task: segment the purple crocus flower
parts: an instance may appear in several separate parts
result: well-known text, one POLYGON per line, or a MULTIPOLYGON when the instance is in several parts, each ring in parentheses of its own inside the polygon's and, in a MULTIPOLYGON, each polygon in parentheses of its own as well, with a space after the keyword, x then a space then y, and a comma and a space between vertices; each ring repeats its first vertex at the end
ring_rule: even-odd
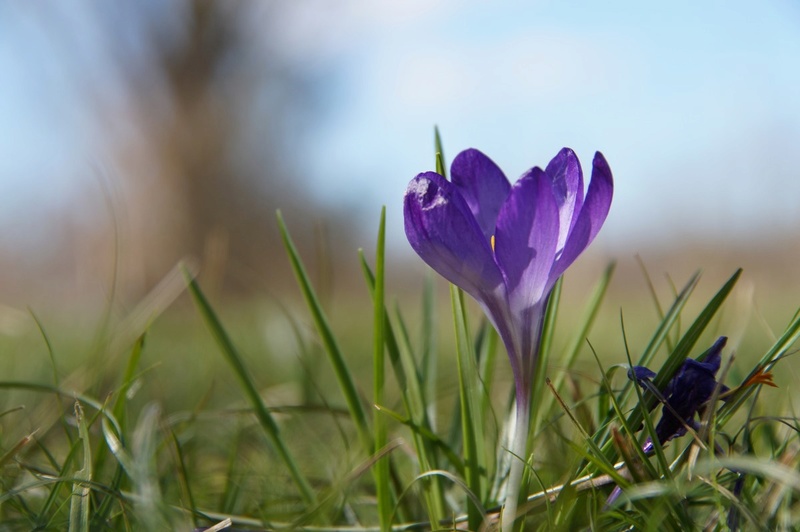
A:
MULTIPOLYGON (((682 436, 687 433, 687 426, 697 431, 700 425, 694 418, 696 413, 702 412, 718 385, 721 395, 729 391, 728 387, 717 383, 715 376, 720 367, 722 350, 726 344, 728 337, 722 336, 715 342, 702 362, 687 358, 670 381, 660 398, 664 401, 662 416, 655 428, 656 435, 661 445, 674 438, 682 436)), ((644 366, 633 366, 629 372, 629 377, 642 387, 654 393, 659 393, 651 380, 656 374, 644 366)), ((652 450, 652 442, 648 441, 645 445, 645 452, 652 450)))
MULTIPOLYGON (((544 315, 549 295, 556 281, 596 236, 606 218, 612 198, 613 184, 610 168, 600 152, 595 155, 591 181, 585 196, 582 171, 577 157, 571 149, 563 148, 544 170, 536 166, 528 171, 512 186, 498 166, 479 150, 464 150, 451 163, 452 182, 435 172, 421 173, 409 182, 404 201, 405 231, 410 244, 425 262, 441 275, 476 299, 499 334, 507 350, 514 376, 517 406, 516 431, 511 451, 522 458, 525 454, 532 377, 538 355, 544 315)), ((512 459, 506 502, 506 514, 514 516, 523 463, 512 459)), ((504 520, 503 529, 509 530, 514 518, 504 520)))
MULTIPOLYGON (((695 419, 695 415, 703 412, 717 387, 719 387, 719 395, 724 401, 729 388, 716 381, 716 375, 721 363, 721 353, 727 342, 727 337, 722 336, 711 346, 703 362, 687 358, 669 382, 662 394, 651 380, 657 375, 645 366, 632 366, 628 372, 628 377, 646 391, 655 395, 663 405, 661 418, 655 428, 657 439, 662 445, 674 438, 685 435, 688 427, 696 431, 701 427, 695 419)), ((607 509, 618 497, 622 491, 620 487, 616 486, 605 503, 607 509)), ((643 452, 650 454, 654 448, 652 440, 648 437, 643 446, 643 452)))

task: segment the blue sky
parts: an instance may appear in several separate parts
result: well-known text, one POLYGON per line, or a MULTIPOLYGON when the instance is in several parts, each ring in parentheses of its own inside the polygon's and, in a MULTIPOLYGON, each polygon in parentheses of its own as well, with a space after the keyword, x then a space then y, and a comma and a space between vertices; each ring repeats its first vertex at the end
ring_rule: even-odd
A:
POLYGON ((564 145, 572 146, 587 165, 596 149, 604 152, 616 173, 617 194, 604 236, 615 244, 654 240, 674 243, 691 236, 734 240, 753 236, 776 228, 790 232, 800 221, 794 200, 800 191, 797 178, 798 158, 792 150, 800 138, 800 69, 795 67, 800 53, 800 13, 789 3, 673 2, 661 9, 635 2, 596 4, 592 7, 563 2, 521 3, 501 7, 489 2, 442 3, 424 13, 383 18, 353 42, 355 47, 342 54, 346 88, 337 115, 320 134, 324 141, 310 144, 320 169, 341 170, 341 177, 320 182, 325 196, 340 202, 342 190, 366 190, 391 206, 413 174, 431 167, 431 124, 439 124, 449 156, 470 145, 486 152, 514 178, 532 165, 543 165, 564 145), (354 184, 346 176, 370 176, 354 184))
MULTIPOLYGON (((390 243, 404 247, 400 206, 406 184, 417 173, 432 168, 432 127, 439 124, 449 160, 462 148, 477 147, 493 158, 512 180, 533 165, 544 166, 563 145, 574 148, 587 168, 596 149, 606 154, 616 177, 616 195, 600 246, 618 247, 678 243, 690 238, 712 238, 726 243, 776 232, 790 233, 800 228, 800 149, 800 7, 788 1, 680 1, 661 5, 639 2, 504 2, 432 0, 374 2, 352 1, 307 1, 291 9, 279 37, 287 57, 301 68, 325 70, 331 80, 326 102, 329 108, 305 141, 302 168, 313 192, 321 201, 364 207, 363 224, 374 224, 380 204, 389 206, 390 243)), ((97 142, 81 110, 87 105, 71 84, 70 62, 59 56, 46 31, 11 10, 0 8, 0 210, 7 219, 25 208, 51 209, 80 205, 79 190, 90 174, 97 142)), ((83 29, 87 50, 92 46, 91 18, 77 15, 62 21, 83 29)), ((102 83, 102 65, 81 65, 102 83)))

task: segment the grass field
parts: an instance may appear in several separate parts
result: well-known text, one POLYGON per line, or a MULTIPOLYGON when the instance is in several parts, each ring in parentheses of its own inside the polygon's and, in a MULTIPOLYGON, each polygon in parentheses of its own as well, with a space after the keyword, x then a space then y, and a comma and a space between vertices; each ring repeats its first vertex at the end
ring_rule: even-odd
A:
MULTIPOLYGON (((232 524, 235 528, 331 530, 486 529, 497 525, 509 464, 508 427, 513 401, 512 378, 502 344, 470 300, 431 276, 414 291, 386 293, 382 258, 363 258, 364 288, 359 294, 320 303, 299 262, 294 265, 306 298, 280 301, 257 297, 235 303, 208 300, 190 272, 176 273, 157 292, 158 297, 124 313, 112 308, 95 316, 12 315, 20 326, 1 337, 0 380, 0 530, 179 530, 232 524)), ((735 271, 719 282, 691 276, 666 283, 637 272, 640 290, 618 290, 614 268, 583 268, 573 290, 568 275, 552 301, 534 393, 523 502, 525 530, 663 530, 790 529, 798 519, 799 455, 790 353, 800 330, 798 316, 761 317, 735 271), (660 445, 655 430, 663 414, 656 393, 635 386, 626 377, 629 360, 659 373, 652 382, 662 391, 686 358, 701 357, 720 335, 729 337, 716 378, 732 390, 697 420, 696 430, 660 445), (624 488, 620 497, 608 504, 615 484, 624 488), (656 440, 649 454, 642 451, 647 439, 656 440), (765 387, 771 376, 779 388, 765 387)), ((622 286, 634 283, 627 272, 622 286)))

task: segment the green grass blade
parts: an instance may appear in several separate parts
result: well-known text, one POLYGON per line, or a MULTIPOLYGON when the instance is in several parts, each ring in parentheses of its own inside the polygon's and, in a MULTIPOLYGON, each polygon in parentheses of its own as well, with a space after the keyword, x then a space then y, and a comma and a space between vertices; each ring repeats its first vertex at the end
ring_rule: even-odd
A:
POLYGON ((128 451, 124 445, 118 434, 106 418, 102 419, 102 426, 103 434, 106 444, 120 465, 131 479, 135 474, 133 465, 133 461, 128 451))
POLYGON ((164 530, 169 528, 170 520, 158 475, 156 457, 161 446, 159 421, 161 416, 161 412, 159 406, 153 402, 144 407, 131 434, 130 455, 130 461, 133 490, 137 500, 133 507, 134 515, 140 528, 144 530, 164 530))
MULTIPOLYGON (((481 471, 483 470, 481 457, 478 451, 478 441, 483 428, 481 424, 476 422, 474 413, 477 406, 473 398, 475 387, 479 384, 474 376, 474 368, 473 351, 469 336, 465 310, 463 302, 463 292, 451 284, 450 288, 456 338, 456 351, 457 359, 462 432, 463 450, 467 470, 466 483, 470 491, 480 497, 483 492, 481 471)), ((477 530, 483 520, 479 507, 468 503, 468 524, 470 530, 477 530)))
POLYGON ((125 415, 125 400, 127 392, 131 387, 135 380, 137 370, 143 350, 145 342, 145 334, 142 334, 135 342, 130 354, 119 390, 116 395, 113 407, 114 416, 122 423, 125 415))
POLYGON ((78 453, 79 446, 83 445, 79 439, 77 442, 73 441, 70 447, 69 452, 60 465, 53 455, 41 442, 37 442, 38 444, 49 458, 50 465, 59 471, 58 480, 52 485, 47 498, 42 505, 38 516, 35 522, 51 524, 57 513, 53 511, 54 505, 62 503, 58 499, 62 491, 62 486, 69 483, 67 479, 71 479, 70 471, 72 467, 72 463, 78 453))
MULTIPOLYGON (((385 389, 385 336, 384 332, 385 314, 385 219, 386 210, 384 206, 381 211, 376 253, 376 271, 373 298, 373 381, 374 388, 373 405, 384 405, 385 389)), ((376 460, 373 469, 376 485, 376 493, 379 519, 381 530, 385 532, 390 529, 392 516, 392 494, 389 475, 389 456, 376 460)), ((386 446, 387 441, 387 428, 386 417, 376 415, 373 421, 374 446, 373 453, 386 446)))
MULTIPOLYGON (((425 404, 420 392, 420 377, 413 360, 404 355, 399 344, 409 344, 402 325, 402 321, 398 317, 397 323, 393 323, 384 306, 384 334, 386 347, 393 370, 402 394, 404 403, 413 419, 425 404)), ((362 268, 371 296, 375 298, 375 277, 360 250, 359 255, 362 268)), ((378 408, 384 405, 376 404, 378 408)))
MULTIPOLYGON (((117 419, 124 434, 127 424, 127 394, 136 379, 136 373, 143 350, 146 335, 142 334, 135 342, 128 360, 119 389, 116 393, 112 408, 113 415, 117 419)), ((92 516, 92 527, 97 526, 106 520, 117 498, 106 494, 100 501, 92 516)), ((121 465, 117 463, 115 472, 109 487, 111 491, 117 491, 121 489, 125 480, 124 471, 121 465)), ((94 470, 99 471, 103 469, 108 450, 108 446, 102 446, 97 449, 94 470)))
POLYGON ((239 455, 243 438, 243 432, 240 428, 228 450, 227 463, 225 473, 225 484, 220 499, 220 509, 223 513, 230 514, 234 513, 237 509, 237 500, 241 498, 242 482, 237 467, 239 464, 239 455))
POLYGON ((196 282, 189 272, 184 269, 184 275, 190 292, 202 316, 226 359, 233 369, 245 393, 253 407, 255 415, 281 459, 287 467, 305 502, 311 503, 316 499, 313 491, 297 465, 287 445, 281 435, 279 427, 263 402, 254 382, 242 359, 229 336, 196 282))
POLYGON ((187 461, 184 455, 184 450, 174 430, 170 430, 169 434, 175 457, 177 469, 177 477, 181 490, 185 497, 188 504, 193 526, 198 527, 197 510, 189 476, 189 470, 187 467, 187 461))
MULTIPOLYGON (((410 341, 400 312, 398 308, 391 316, 384 309, 384 326, 386 345, 390 360, 403 397, 404 404, 412 421, 431 430, 427 417, 426 402, 422 391, 423 381, 411 352, 410 341)), ((375 279, 362 254, 361 263, 370 291, 374 298, 375 279)))
MULTIPOLYGON (((563 276, 558 279, 549 296, 542 331, 538 356, 532 382, 530 412, 530 433, 534 434, 538 433, 538 424, 542 416, 541 407, 545 400, 544 392, 548 369, 549 358, 555 329, 556 319, 563 283, 563 276)), ((528 451, 533 443, 533 438, 528 438, 528 451)))
POLYGON ((56 387, 60 386, 59 374, 55 358, 54 350, 48 334, 47 334, 41 321, 33 310, 29 308, 29 312, 45 344, 53 373, 53 382, 56 387))
MULTIPOLYGON (((394 329, 401 332, 397 335, 399 341, 397 346, 400 363, 400 370, 406 377, 407 386, 403 393, 404 402, 411 418, 412 428, 419 427, 414 433, 414 444, 421 472, 439 469, 439 459, 436 450, 445 443, 435 437, 431 437, 434 431, 431 426, 425 401, 422 392, 422 384, 420 375, 416 368, 415 362, 411 352, 410 342, 398 308, 390 321, 394 329)), ((446 516, 445 511, 446 505, 440 477, 432 476, 422 481, 422 487, 432 527, 446 516)), ((444 448, 445 455, 451 456, 454 454, 450 448, 444 448)))
MULTIPOLYGON (((421 377, 411 352, 410 342, 399 309, 390 316, 384 310, 384 330, 386 347, 393 370, 401 390, 403 402, 411 419, 405 419, 396 415, 380 404, 375 404, 380 411, 409 426, 414 430, 414 443, 421 472, 438 468, 438 460, 435 449, 445 444, 433 435, 422 391, 423 385, 421 377)), ((434 476, 422 482, 432 526, 445 516, 444 496, 439 478, 434 476)), ((360 253, 361 266, 371 294, 374 298, 376 280, 361 251, 360 253)), ((445 447, 445 451, 453 455, 449 448, 445 447)))
MULTIPOLYGON (((635 432, 626 422, 622 408, 616 400, 614 396, 609 377, 611 372, 604 369, 594 349, 591 349, 602 377, 602 386, 606 391, 610 399, 612 408, 616 411, 616 421, 618 421, 627 434, 631 435, 635 432)), ((633 451, 636 456, 636 458, 643 468, 647 470, 652 478, 656 478, 656 473, 641 448, 637 446, 633 451)), ((627 465, 630 463, 630 457, 622 456, 627 465)), ((636 444, 636 440, 632 436, 630 440, 636 444)), ((644 419, 649 423, 649 416, 644 419)))
MULTIPOLYGON (((667 339, 670 331, 680 319, 681 314, 685 306, 698 283, 700 278, 699 271, 692 276, 678 295, 664 317, 659 324, 653 336, 640 357, 637 361, 637 365, 642 365, 647 366, 652 360, 667 339)), ((630 391, 633 384, 629 382, 626 387, 630 391)))
POLYGON ((493 452, 489 449, 500 449, 500 441, 505 413, 498 415, 494 408, 492 400, 494 387, 494 373, 497 366, 496 361, 500 339, 494 328, 487 319, 482 319, 480 327, 475 339, 475 354, 477 361, 476 377, 478 381, 479 399, 476 406, 477 414, 476 419, 483 423, 484 430, 481 439, 485 450, 481 451, 483 458, 482 464, 487 492, 481 495, 487 503, 495 498, 502 480, 497 470, 499 465, 498 460, 500 456, 497 452, 493 452))
POLYGON ((484 392, 482 398, 480 409, 480 415, 482 419, 486 419, 490 415, 494 418, 496 425, 499 426, 496 413, 492 410, 492 401, 491 403, 494 380, 494 372, 496 368, 496 360, 499 344, 499 336, 493 326, 484 320, 482 327, 483 333, 479 348, 476 348, 479 360, 478 374, 482 384, 484 392))
POLYGON ((428 270, 424 280, 422 302, 422 353, 420 366, 423 379, 424 404, 428 405, 427 415, 431 428, 435 430, 437 426, 436 407, 436 395, 438 388, 437 376, 438 352, 436 345, 436 334, 437 314, 435 310, 436 303, 435 296, 435 285, 431 270, 428 270))
MULTIPOLYGON (((29 308, 28 310, 45 344, 53 374, 53 383, 56 387, 60 387, 60 380, 58 368, 56 361, 55 352, 52 344, 43 324, 35 312, 29 308)), ((71 443, 73 436, 65 417, 61 417, 60 422, 67 440, 71 443)), ((61 412, 66 410, 64 403, 60 395, 55 397, 61 412)))
POLYGON ((77 470, 74 475, 75 482, 73 486, 70 508, 70 517, 69 532, 89 532, 89 523, 90 487, 87 483, 92 481, 92 456, 87 424, 80 403, 75 402, 75 414, 83 452, 81 469, 77 470))
POLYGON ((434 137, 436 160, 436 172, 447 178, 443 147, 439 131, 438 126, 435 126, 434 133, 434 137))
MULTIPOLYGON (((655 307, 659 320, 663 321, 665 317, 664 312, 657 295, 654 284, 641 256, 637 255, 635 258, 647 285, 649 294, 655 307)), ((673 348, 673 343, 668 336, 666 339, 667 348, 671 351, 673 348)))
MULTIPOLYGON (((662 445, 658 438, 651 416, 651 412, 647 410, 643 396, 643 392, 638 386, 634 386, 637 398, 637 404, 641 412, 641 415, 644 422, 644 429, 652 442, 655 455, 659 466, 665 478, 671 479, 672 475, 668 463, 664 454, 662 445)), ((632 427, 626 423, 624 415, 617 405, 617 415, 623 426, 627 434, 633 439, 633 435, 636 431, 636 427, 632 427)), ((643 464, 649 466, 649 462, 644 455, 641 447, 637 446, 636 450, 643 464)), ((626 345, 626 354, 628 358, 629 367, 633 365, 631 361, 629 352, 626 345)), ((609 397, 614 401, 613 394, 609 391, 609 397)))
MULTIPOLYGON (((601 304, 603 301, 615 269, 616 263, 612 262, 607 267, 594 289, 585 309, 576 332, 571 336, 571 340, 564 353, 559 360, 559 364, 564 367, 564 371, 560 372, 551 380, 555 389, 560 393, 562 385, 569 371, 576 361, 581 348, 589 334, 601 304)), ((549 412, 555 400, 554 396, 549 394, 550 400, 542 410, 549 412)))
POLYGON ((277 211, 279 230, 293 270, 307 305, 311 313, 325 350, 330 361, 354 423, 364 450, 370 454, 373 450, 373 440, 363 402, 359 396, 353 379, 324 312, 312 287, 297 250, 289 234, 280 211, 277 211))
POLYGON ((398 383, 403 386, 402 393, 404 403, 409 414, 414 421, 427 427, 432 430, 429 420, 426 403, 423 393, 423 377, 417 366, 416 361, 412 354, 411 340, 400 310, 396 304, 392 313, 388 318, 387 324, 392 331, 396 331, 396 341, 393 347, 396 351, 396 372, 398 376, 398 383))
MULTIPOLYGON (((558 402, 567 417, 582 436, 588 448, 584 449, 576 443, 569 441, 565 442, 588 462, 596 467, 598 472, 609 475, 613 480, 619 484, 625 485, 629 482, 614 468, 614 464, 609 461, 601 449, 580 424, 569 408, 558 395, 554 388, 550 387, 558 402)), ((546 383, 550 382, 546 379, 546 383)))

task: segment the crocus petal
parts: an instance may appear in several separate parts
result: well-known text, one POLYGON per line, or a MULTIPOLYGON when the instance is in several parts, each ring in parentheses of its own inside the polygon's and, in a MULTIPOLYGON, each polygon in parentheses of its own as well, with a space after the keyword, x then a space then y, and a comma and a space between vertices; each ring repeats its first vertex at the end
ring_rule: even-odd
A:
POLYGON ((551 274, 551 282, 553 283, 593 240, 602 226, 607 216, 613 196, 613 179, 609 166, 601 153, 597 152, 594 158, 592 176, 586 197, 575 222, 568 236, 562 252, 553 267, 551 274))
MULTIPOLYGON (((694 428, 698 425, 693 416, 704 408, 716 389, 721 393, 725 393, 729 388, 715 381, 715 375, 721 364, 721 352, 728 339, 722 335, 707 352, 703 361, 686 358, 663 392, 666 404, 662 411, 662 416, 656 427, 656 434, 660 443, 665 443, 670 440, 685 434, 687 425, 694 428)), ((659 392, 651 389, 654 373, 645 367, 635 366, 629 370, 629 377, 635 380, 642 387, 660 396, 659 392)))
POLYGON ((630 380, 637 382, 640 386, 644 386, 643 382, 645 381, 654 379, 656 377, 656 373, 652 371, 648 368, 643 366, 632 366, 628 371, 627 375, 630 380))
POLYGON ((727 337, 721 335, 709 350, 703 362, 698 362, 698 364, 703 364, 710 371, 715 374, 718 371, 721 364, 721 353, 727 342, 727 337))
POLYGON ((538 168, 533 168, 514 185, 498 216, 495 238, 495 252, 497 261, 505 276, 512 314, 517 314, 541 302, 546 292, 549 273, 554 260, 558 238, 559 213, 552 188, 544 172, 538 168))
POLYGON ((465 200, 488 241, 494 233, 497 217, 501 207, 510 192, 511 186, 501 169, 494 162, 481 152, 475 149, 468 149, 458 154, 451 164, 451 178, 457 189, 465 200))
POLYGON ((480 301, 484 300, 503 283, 503 277, 494 260, 490 244, 484 236, 466 202, 451 183, 435 172, 427 172, 418 175, 409 183, 404 200, 405 231, 410 244, 423 260, 438 273, 480 301))
POLYGON ((550 179, 559 210, 560 229, 557 250, 563 249, 567 237, 577 220, 584 200, 583 177, 579 161, 573 150, 564 147, 550 162, 544 171, 550 179))

